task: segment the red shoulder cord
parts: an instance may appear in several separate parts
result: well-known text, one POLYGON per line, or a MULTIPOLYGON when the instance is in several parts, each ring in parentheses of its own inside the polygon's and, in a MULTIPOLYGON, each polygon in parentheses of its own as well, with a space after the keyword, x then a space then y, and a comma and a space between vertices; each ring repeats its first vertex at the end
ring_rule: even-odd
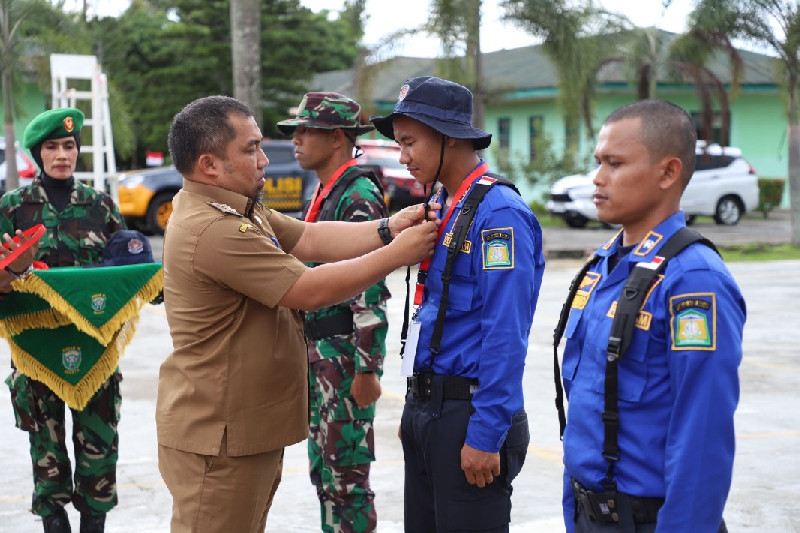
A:
MULTIPOLYGON (((463 199, 475 181, 484 175, 488 170, 488 164, 484 162, 473 170, 465 179, 461 184, 453 197, 449 208, 438 229, 437 245, 442 236, 443 232, 456 207, 463 199)), ((414 305, 421 305, 423 300, 424 284, 417 282, 415 290, 414 305)), ((420 271, 424 273, 422 278, 425 278, 430 265, 431 260, 430 258, 420 263, 420 271)), ((439 193, 441 195, 441 188, 439 193)))
MULTIPOLYGON (((25 251, 39 241, 46 231, 45 225, 38 224, 24 231, 22 235, 29 239, 12 252, 0 260, 0 269, 4 269, 25 251)), ((40 261, 32 261, 33 268, 39 270, 44 270, 48 269, 47 264, 40 261)), ((20 239, 17 235, 11 239, 19 245, 20 239)), ((3 246, 6 250, 10 250, 10 245, 3 241, 3 246)))
POLYGON ((311 206, 308 211, 305 218, 305 222, 315 222, 321 205, 324 200, 339 178, 351 167, 357 164, 357 159, 351 159, 336 170, 320 193, 322 182, 318 183, 311 201, 311 206))

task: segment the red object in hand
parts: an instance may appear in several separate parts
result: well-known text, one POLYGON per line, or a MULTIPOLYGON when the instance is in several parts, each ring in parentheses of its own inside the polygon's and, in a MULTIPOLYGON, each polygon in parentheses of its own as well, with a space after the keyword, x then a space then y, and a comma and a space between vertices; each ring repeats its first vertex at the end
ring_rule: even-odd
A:
MULTIPOLYGON (((23 236, 27 238, 26 242, 19 247, 0 261, 0 269, 7 266, 35 243, 39 241, 46 231, 46 229, 42 223, 23 231, 23 236)), ((42 270, 49 268, 46 264, 40 261, 32 262, 34 269, 42 270)), ((20 242, 19 236, 15 236, 11 239, 16 243, 20 242)), ((10 245, 4 241, 3 246, 5 249, 10 250, 10 245)))

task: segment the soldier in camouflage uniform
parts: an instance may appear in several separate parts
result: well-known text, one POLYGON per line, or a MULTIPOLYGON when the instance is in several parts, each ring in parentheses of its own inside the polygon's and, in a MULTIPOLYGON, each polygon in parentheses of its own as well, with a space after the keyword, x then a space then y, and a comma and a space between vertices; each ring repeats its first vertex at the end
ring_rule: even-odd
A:
MULTIPOLYGON (((308 443, 311 479, 316 487, 320 503, 322 532, 367 532, 376 530, 377 520, 373 493, 369 484, 370 463, 375 460, 373 423, 376 403, 379 396, 387 329, 386 300, 391 297, 384 281, 380 281, 352 300, 307 314, 305 320, 308 343, 310 386, 310 435, 308 443)), ((371 171, 359 169, 353 156, 357 136, 373 129, 359 123, 360 106, 354 101, 338 93, 312 92, 305 95, 294 118, 277 123, 283 133, 293 135, 297 159, 302 167, 316 171, 320 183, 305 213, 305 220, 311 222, 323 220, 353 221, 374 220, 388 216, 380 183, 371 171)))
MULTIPOLYGON (((100 532, 104 530, 105 514, 117 504, 116 469, 118 454, 118 425, 121 399, 119 385, 122 378, 118 370, 104 383, 82 411, 72 410, 74 452, 76 459, 74 480, 65 440, 65 404, 44 384, 19 373, 12 365, 12 372, 6 382, 9 386, 17 427, 29 433, 34 482, 31 512, 42 517, 45 532, 70 532, 70 526, 64 506, 71 501, 81 514, 81 533, 100 532)), ((36 259, 52 267, 77 266, 99 263, 106 243, 114 232, 126 226, 117 208, 109 196, 75 180, 73 176, 80 148, 80 133, 84 116, 78 109, 62 108, 44 112, 35 118, 25 130, 24 144, 41 170, 31 185, 6 193, 0 201, 0 235, 43 223, 48 230, 40 240, 36 259)))

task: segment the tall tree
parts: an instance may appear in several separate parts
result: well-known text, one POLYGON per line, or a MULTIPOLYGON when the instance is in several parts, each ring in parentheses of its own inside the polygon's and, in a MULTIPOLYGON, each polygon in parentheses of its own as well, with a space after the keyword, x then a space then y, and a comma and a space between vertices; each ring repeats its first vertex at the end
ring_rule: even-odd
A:
POLYGON ((261 0, 230 0, 231 35, 232 49, 233 81, 233 96, 248 106, 254 113, 257 123, 261 123, 260 103, 261 97, 260 81, 261 75, 261 48, 260 44, 261 0))
POLYGON ((577 4, 568 0, 504 0, 500 3, 505 10, 507 19, 514 21, 533 35, 543 38, 543 49, 553 62, 557 71, 560 103, 565 117, 566 132, 565 151, 577 161, 580 153, 579 125, 582 118, 588 139, 594 137, 591 104, 595 91, 597 72, 609 58, 613 58, 618 48, 613 31, 621 26, 621 22, 615 17, 594 7, 593 2, 589 1, 577 4))
POLYGON ((2 64, 0 74, 2 81, 2 91, 4 122, 4 130, 6 142, 6 169, 5 184, 6 190, 16 189, 19 185, 19 179, 16 161, 14 118, 13 89, 11 79, 12 71, 19 63, 19 46, 21 39, 18 32, 21 18, 12 21, 11 0, 0 0, 0 60, 2 64))
POLYGON ((780 59, 782 86, 786 96, 788 131, 788 167, 791 213, 791 244, 800 247, 800 109, 798 105, 798 84, 800 77, 800 6, 797 0, 698 0, 694 10, 689 16, 689 31, 726 50, 732 49, 731 40, 739 38, 769 49, 780 59))
POLYGON ((443 57, 438 63, 439 74, 454 81, 460 82, 469 87, 474 94, 473 107, 473 124, 480 128, 484 127, 485 104, 488 96, 483 76, 482 53, 480 46, 480 32, 482 0, 431 0, 427 25, 427 31, 437 36, 442 44, 443 57))

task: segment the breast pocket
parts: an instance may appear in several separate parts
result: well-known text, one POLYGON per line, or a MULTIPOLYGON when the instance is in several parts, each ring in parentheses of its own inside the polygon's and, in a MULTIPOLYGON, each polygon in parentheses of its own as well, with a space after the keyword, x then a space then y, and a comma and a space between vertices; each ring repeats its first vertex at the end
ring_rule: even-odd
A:
MULTIPOLYGON (((630 402, 637 402, 641 400, 643 392, 647 384, 648 366, 648 351, 651 345, 649 331, 644 331, 635 327, 632 342, 618 364, 618 399, 630 402)), ((607 357, 608 337, 595 336, 589 342, 593 343, 593 348, 597 353, 598 360, 606 361, 607 357)), ((594 388, 597 392, 604 393, 605 383, 605 372, 602 372, 594 382, 594 388)))
MULTIPOLYGON (((477 282, 474 271, 472 267, 472 255, 463 252, 458 254, 453 264, 451 276, 447 307, 450 310, 466 312, 474 309, 477 305, 476 298, 477 282)), ((431 274, 441 277, 442 271, 432 271, 431 274)))
MULTIPOLYGON (((574 349, 564 349, 564 358, 562 364, 562 376, 564 380, 571 383, 575 378, 579 364, 580 358, 580 350, 574 349)), ((569 343, 574 336, 583 314, 583 310, 575 308, 570 310, 563 336, 569 343)))

